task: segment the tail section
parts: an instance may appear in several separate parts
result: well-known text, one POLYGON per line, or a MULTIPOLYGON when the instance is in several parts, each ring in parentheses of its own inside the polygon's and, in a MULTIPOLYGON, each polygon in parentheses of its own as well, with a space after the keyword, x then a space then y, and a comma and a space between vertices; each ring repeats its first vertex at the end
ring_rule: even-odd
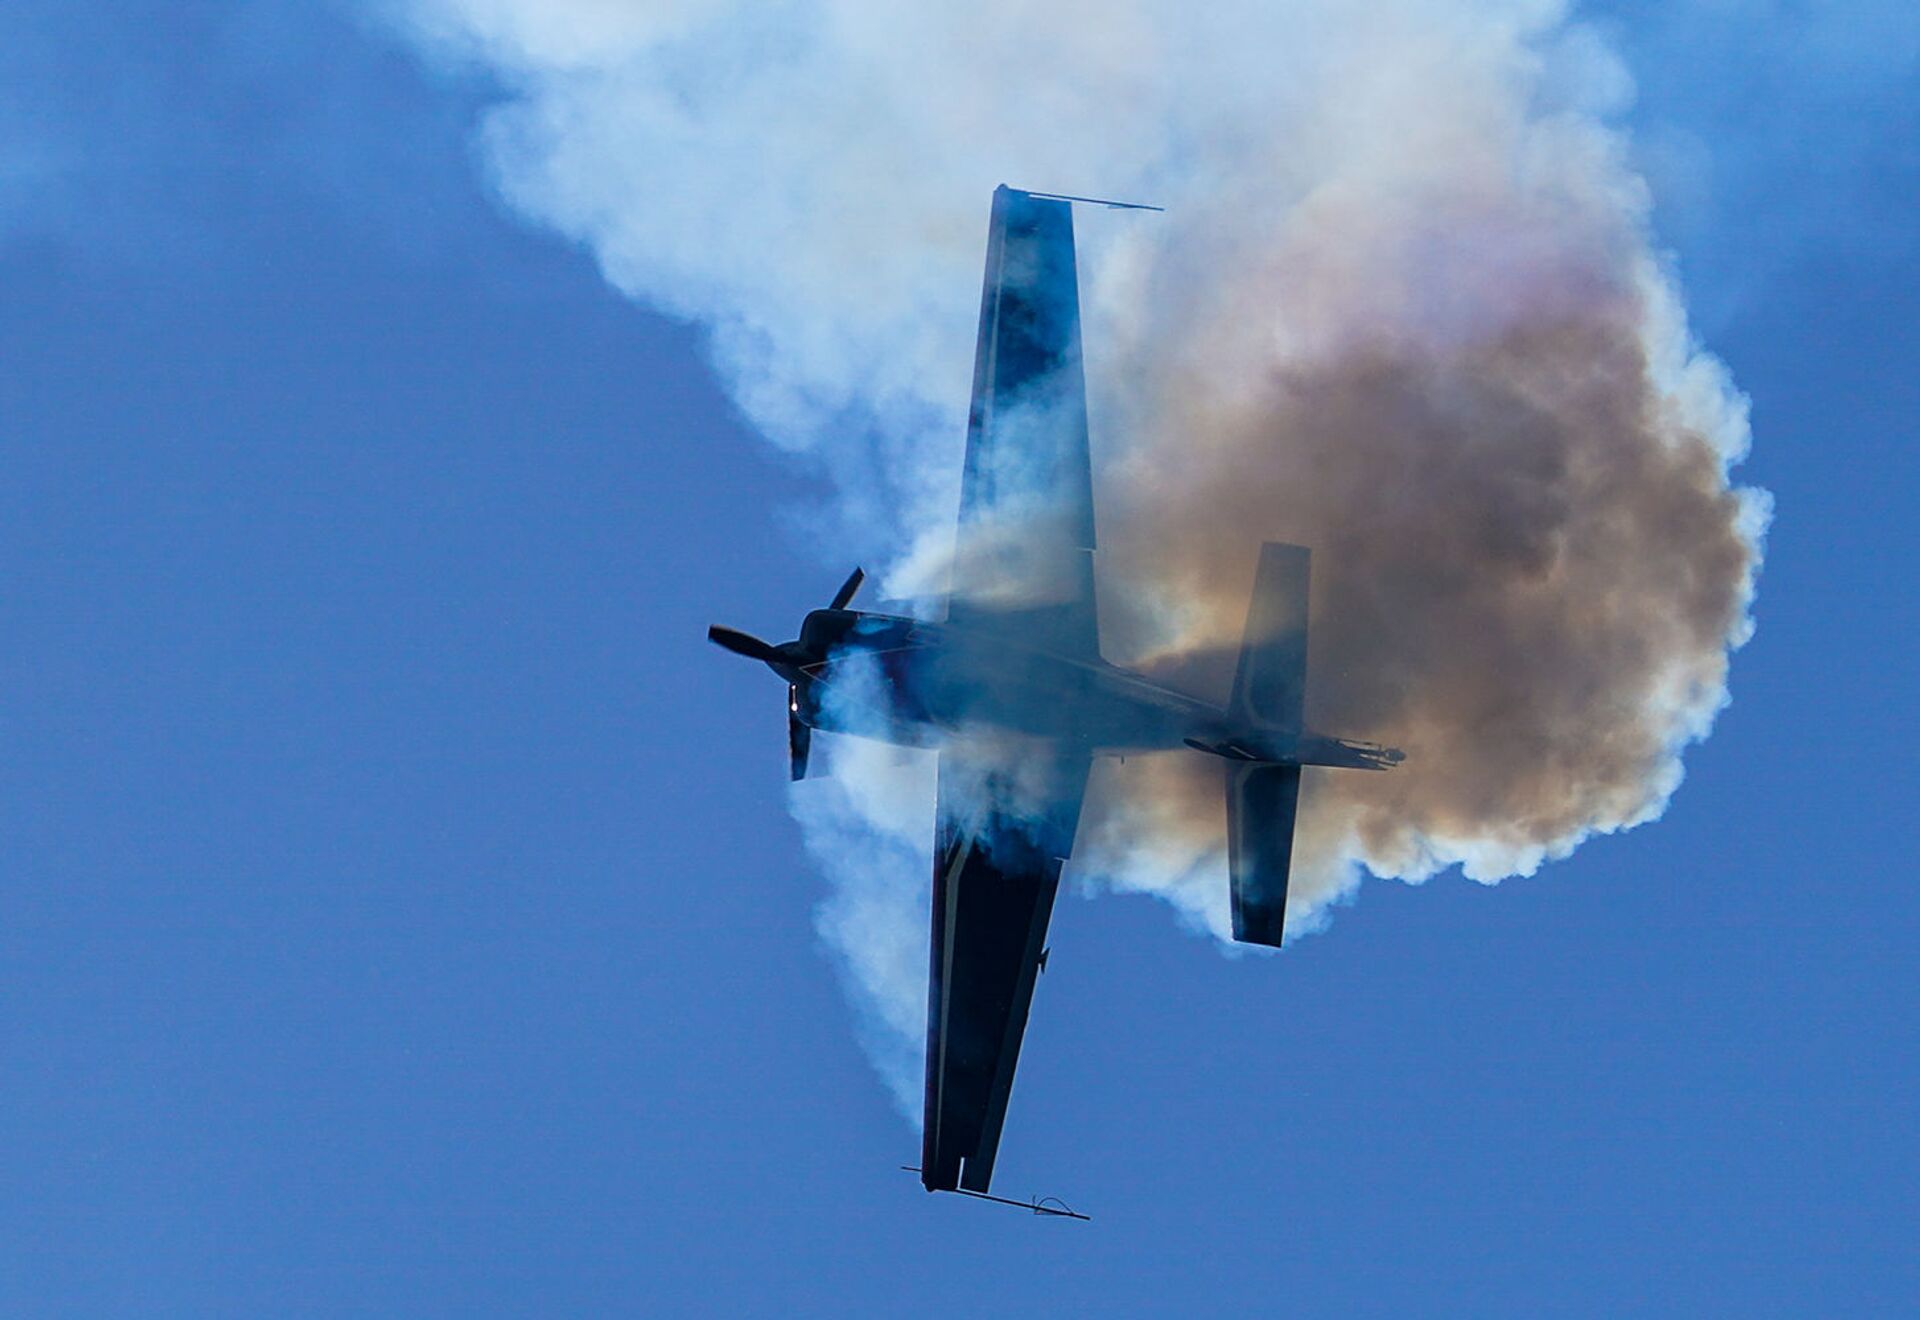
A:
POLYGON ((1405 758, 1397 748, 1310 732, 1304 721, 1310 558, 1307 548, 1268 542, 1263 548, 1224 731, 1186 739, 1188 746, 1228 760, 1228 825, 1234 937, 1241 942, 1280 946, 1289 873, 1303 765, 1387 771, 1405 758))
MULTIPOLYGON (((1228 712, 1236 726, 1281 735, 1300 735, 1304 730, 1310 550, 1299 546, 1267 542, 1263 547, 1228 712)), ((1278 948, 1282 942, 1290 864, 1301 779, 1299 764, 1276 764, 1263 759, 1229 767, 1227 787, 1229 856, 1234 939, 1278 948)))

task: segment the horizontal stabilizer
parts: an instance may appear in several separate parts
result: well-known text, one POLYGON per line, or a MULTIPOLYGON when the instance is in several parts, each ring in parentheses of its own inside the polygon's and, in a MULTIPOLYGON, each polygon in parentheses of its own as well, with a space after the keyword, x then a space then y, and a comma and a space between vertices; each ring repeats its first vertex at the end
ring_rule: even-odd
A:
POLYGON ((1239 942, 1281 947, 1290 865, 1302 771, 1297 765, 1247 764, 1230 767, 1227 778, 1227 812, 1233 936, 1239 942))
POLYGON ((1304 727, 1310 552, 1306 547, 1270 542, 1263 546, 1230 704, 1230 714, 1240 721, 1262 728, 1298 731, 1304 727))

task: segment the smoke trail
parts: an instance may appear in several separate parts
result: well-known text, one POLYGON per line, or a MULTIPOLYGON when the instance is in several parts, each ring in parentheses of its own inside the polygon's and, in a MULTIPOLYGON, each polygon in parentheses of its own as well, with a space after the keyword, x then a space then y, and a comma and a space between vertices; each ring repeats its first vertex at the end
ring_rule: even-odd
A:
MULTIPOLYGON (((1411 760, 1392 775, 1309 774, 1288 921, 1309 930, 1363 870, 1417 880, 1455 863, 1483 882, 1529 872, 1590 836, 1657 818, 1681 776, 1680 754, 1725 704, 1727 655, 1744 637, 1767 500, 1728 480, 1748 441, 1743 398, 1690 339, 1673 278, 1649 245, 1645 192, 1610 121, 1631 97, 1630 80, 1601 42, 1550 0, 1288 0, 1195 8, 1163 0, 891 6, 812 0, 766 5, 694 0, 635 7, 604 0, 413 0, 418 30, 485 60, 511 91, 483 129, 487 163, 515 206, 588 244, 623 291, 709 328, 716 364, 746 412, 780 445, 810 450, 840 482, 842 535, 891 559, 896 590, 926 589, 950 548, 987 195, 998 182, 1167 203, 1165 219, 1082 217, 1082 278, 1100 503, 1102 616, 1110 658, 1223 688, 1263 538, 1310 544, 1316 552, 1308 717, 1323 728, 1404 746, 1411 760)), ((911 1097, 931 777, 903 774, 901 756, 839 746, 837 784, 795 791, 808 842, 835 883, 820 929, 842 953, 882 1069, 911 1097)), ((1218 767, 1176 754, 1100 767, 1074 870, 1169 898, 1198 926, 1225 931, 1218 767)))

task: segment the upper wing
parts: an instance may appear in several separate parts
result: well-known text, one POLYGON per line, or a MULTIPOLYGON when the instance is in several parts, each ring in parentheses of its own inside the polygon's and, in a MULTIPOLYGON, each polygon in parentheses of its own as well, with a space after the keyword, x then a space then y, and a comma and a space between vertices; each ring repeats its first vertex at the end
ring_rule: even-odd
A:
POLYGON ((987 1192, 1063 860, 1070 853, 1088 771, 1085 758, 1042 757, 991 765, 964 749, 940 753, 938 830, 932 908, 929 1011, 922 1176, 927 1189, 987 1192))
POLYGON ((949 620, 1008 632, 1042 648, 1090 659, 1099 655, 1092 557, 1095 531, 1071 206, 1001 186, 994 194, 978 338, 949 620))

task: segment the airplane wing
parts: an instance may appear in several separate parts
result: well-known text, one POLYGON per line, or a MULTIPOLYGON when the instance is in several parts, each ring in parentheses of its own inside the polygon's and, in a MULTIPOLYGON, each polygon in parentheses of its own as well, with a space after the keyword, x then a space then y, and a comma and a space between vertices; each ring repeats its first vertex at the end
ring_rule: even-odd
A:
POLYGON ((1001 186, 994 192, 963 479, 949 621, 1005 633, 1038 648, 1092 660, 1099 656, 1093 570, 1095 530, 1071 205, 1001 186))
POLYGON ((940 752, 938 825, 933 893, 922 1183, 928 1189, 987 1193, 1063 861, 1071 851, 1089 766, 1086 757, 1054 754, 987 761, 978 750, 961 747, 940 752))

